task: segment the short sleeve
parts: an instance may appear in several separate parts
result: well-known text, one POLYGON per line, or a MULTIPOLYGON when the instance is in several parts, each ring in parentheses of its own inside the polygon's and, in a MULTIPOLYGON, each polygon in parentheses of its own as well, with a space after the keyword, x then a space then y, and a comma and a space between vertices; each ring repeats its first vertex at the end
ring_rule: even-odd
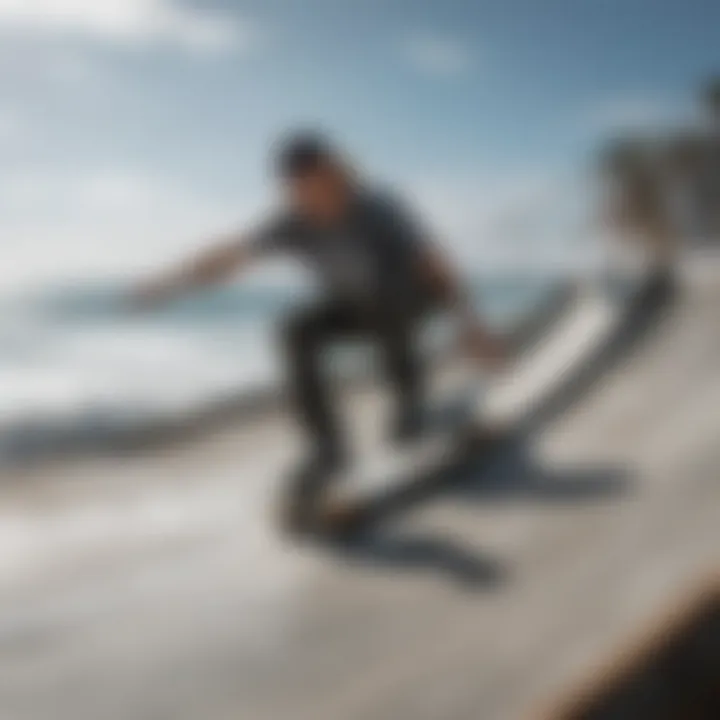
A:
POLYGON ((279 214, 264 221, 250 233, 249 248, 253 255, 261 257, 292 249, 293 244, 298 232, 297 224, 294 218, 285 214, 279 214))
POLYGON ((406 203, 393 195, 382 195, 374 199, 373 206, 374 214, 384 229, 383 235, 397 246, 397 249, 411 255, 420 254, 426 246, 429 239, 429 232, 425 224, 414 210, 406 203))

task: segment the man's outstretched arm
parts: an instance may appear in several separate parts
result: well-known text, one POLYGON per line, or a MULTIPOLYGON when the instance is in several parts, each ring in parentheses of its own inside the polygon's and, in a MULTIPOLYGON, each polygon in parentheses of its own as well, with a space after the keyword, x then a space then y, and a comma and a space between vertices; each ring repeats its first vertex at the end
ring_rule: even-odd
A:
POLYGON ((254 255, 252 245, 248 242, 243 234, 236 234, 226 238, 211 248, 192 257, 168 273, 150 279, 140 284, 132 294, 132 301, 141 308, 150 308, 171 300, 188 292, 223 282, 246 267, 254 255))

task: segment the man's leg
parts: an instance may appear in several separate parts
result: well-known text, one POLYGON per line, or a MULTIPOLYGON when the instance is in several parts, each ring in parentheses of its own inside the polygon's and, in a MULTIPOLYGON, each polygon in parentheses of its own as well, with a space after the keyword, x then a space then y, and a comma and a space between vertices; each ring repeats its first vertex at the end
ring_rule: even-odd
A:
POLYGON ((415 439, 421 434, 424 422, 426 394, 424 366, 420 351, 418 333, 419 319, 404 313, 385 312, 379 320, 379 337, 384 355, 387 376, 397 395, 397 408, 391 434, 400 442, 415 439))
POLYGON ((285 324, 283 340, 291 398, 297 416, 312 446, 308 462, 299 472, 294 490, 299 499, 311 499, 320 492, 329 474, 344 462, 345 442, 332 401, 329 379, 322 366, 327 350, 334 340, 353 329, 353 317, 346 309, 338 305, 328 303, 304 309, 295 313, 285 324))

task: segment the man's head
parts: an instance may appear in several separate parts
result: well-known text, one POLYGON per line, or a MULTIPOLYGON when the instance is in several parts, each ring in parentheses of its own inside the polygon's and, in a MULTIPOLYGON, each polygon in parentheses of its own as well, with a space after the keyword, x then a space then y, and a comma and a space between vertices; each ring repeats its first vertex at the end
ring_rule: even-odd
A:
POLYGON ((313 220, 324 222, 335 220, 344 213, 349 199, 352 183, 351 175, 341 155, 322 134, 306 132, 291 135, 279 144, 275 160, 276 172, 285 187, 289 201, 296 210, 313 220))

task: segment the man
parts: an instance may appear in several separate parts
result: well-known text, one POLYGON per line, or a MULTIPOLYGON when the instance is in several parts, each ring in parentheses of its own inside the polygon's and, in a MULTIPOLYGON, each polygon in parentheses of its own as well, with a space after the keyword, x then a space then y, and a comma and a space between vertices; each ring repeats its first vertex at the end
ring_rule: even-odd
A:
POLYGON ((283 344, 295 409, 314 446, 309 458, 298 473, 294 499, 307 503, 316 497, 328 477, 346 462, 346 450, 320 363, 327 345, 345 337, 359 337, 378 344, 384 356, 386 373, 398 396, 398 409, 391 429, 395 440, 402 443, 415 437, 422 431, 424 380, 416 337, 420 322, 430 312, 442 306, 453 309, 464 318, 465 337, 473 351, 490 359, 500 357, 500 343, 475 322, 472 308, 453 273, 412 216, 391 197, 368 189, 326 139, 316 134, 300 134, 287 139, 278 149, 275 168, 283 185, 284 209, 255 230, 229 239, 165 277, 149 283, 140 289, 139 298, 146 306, 167 300, 186 290, 221 281, 256 260, 278 252, 292 253, 316 271, 324 292, 320 301, 311 307, 299 309, 284 325, 283 344))

